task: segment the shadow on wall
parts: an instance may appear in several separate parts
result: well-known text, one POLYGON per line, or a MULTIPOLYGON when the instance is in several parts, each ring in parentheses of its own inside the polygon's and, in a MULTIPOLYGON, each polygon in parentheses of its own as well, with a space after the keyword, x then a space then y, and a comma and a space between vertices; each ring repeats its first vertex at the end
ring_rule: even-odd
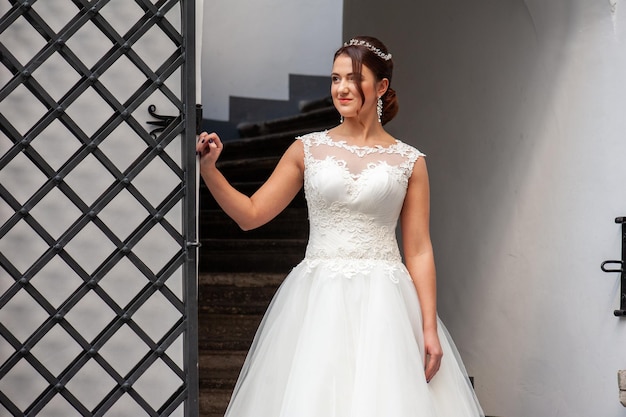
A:
MULTIPOLYGON (((524 221, 544 221, 537 201, 519 201, 533 192, 533 155, 544 146, 560 146, 561 135, 551 136, 555 95, 565 66, 564 51, 573 33, 576 2, 564 0, 545 2, 539 1, 448 0, 443 2, 417 1, 411 5, 397 0, 386 3, 383 12, 388 25, 381 24, 380 3, 372 1, 367 3, 346 0, 344 30, 345 38, 359 33, 372 33, 382 39, 394 55, 396 68, 392 84, 399 93, 400 113, 390 126, 392 133, 426 152, 431 180, 432 204, 432 231, 437 261, 439 288, 439 311, 458 345, 470 373, 480 369, 476 381, 479 397, 482 383, 494 388, 502 381, 503 368, 498 366, 500 358, 484 358, 495 344, 520 378, 536 370, 527 363, 518 366, 514 352, 537 350, 536 340, 528 340, 528 335, 537 335, 537 329, 524 329, 537 323, 537 319, 529 317, 542 312, 533 309, 532 285, 528 281, 512 284, 512 278, 527 275, 529 280, 542 278, 524 274, 532 269, 522 237, 513 235, 524 226, 512 227, 522 203, 524 211, 537 212, 537 216, 525 215, 524 221), (520 250, 510 252, 522 256, 502 262, 503 248, 520 245, 520 250), (528 307, 523 314, 511 305, 528 307), (523 326, 512 332, 510 327, 518 323, 523 326), (507 340, 493 340, 505 334, 507 340), (552 144, 544 143, 547 136, 552 144), (510 330, 499 334, 501 328, 510 330)), ((509 389, 502 398, 489 398, 484 410, 497 413, 520 402, 514 389, 509 389)))
MULTIPOLYGON (((473 276, 472 269, 486 262, 482 252, 499 246, 499 234, 506 235, 513 214, 512 198, 500 198, 503 193, 517 193, 536 147, 542 129, 550 116, 553 86, 559 82, 560 69, 564 62, 561 54, 571 33, 572 3, 567 1, 544 2, 538 1, 500 1, 482 0, 470 2, 454 0, 445 2, 416 2, 414 6, 388 4, 384 11, 393 26, 376 25, 378 36, 385 41, 394 55, 396 68, 393 83, 399 95, 400 113, 389 127, 396 136, 418 147, 427 154, 432 190, 432 219, 435 244, 445 245, 437 253, 455 254, 453 263, 440 263, 438 267, 444 293, 447 279, 453 279, 452 264, 463 264, 464 276, 473 276), (476 236, 476 246, 461 246, 467 239, 458 239, 459 234, 476 236), (463 196, 464 208, 453 201, 456 196, 463 196), (406 30, 396 30, 400 23, 406 30), (466 222, 471 214, 472 222, 466 222)), ((472 307, 462 300, 473 299, 476 304, 492 290, 478 285, 458 292, 459 298, 444 299, 441 309, 464 317, 458 306, 472 307)), ((347 19, 344 25, 346 36, 368 30, 368 19, 347 19)), ((372 2, 372 9, 359 12, 374 18, 380 15, 380 9, 372 2)), ((350 16, 350 5, 355 0, 347 0, 346 16, 350 16)))

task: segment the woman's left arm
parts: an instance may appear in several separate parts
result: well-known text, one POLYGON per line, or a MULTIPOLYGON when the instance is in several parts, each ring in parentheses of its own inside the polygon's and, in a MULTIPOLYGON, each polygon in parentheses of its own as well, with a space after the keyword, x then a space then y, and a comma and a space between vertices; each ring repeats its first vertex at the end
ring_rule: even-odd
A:
POLYGON ((418 294, 422 314, 425 350, 425 373, 427 381, 431 380, 439 369, 442 356, 442 351, 437 331, 436 278, 434 258, 429 229, 430 205, 429 182, 425 159, 421 157, 415 162, 409 182, 401 216, 401 224, 403 247, 405 262, 418 294))

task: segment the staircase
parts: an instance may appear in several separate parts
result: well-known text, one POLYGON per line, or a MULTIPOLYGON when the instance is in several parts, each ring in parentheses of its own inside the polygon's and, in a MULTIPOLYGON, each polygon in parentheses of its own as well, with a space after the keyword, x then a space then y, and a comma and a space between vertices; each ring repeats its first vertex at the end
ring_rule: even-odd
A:
MULTIPOLYGON (((272 297, 289 270, 303 259, 308 232, 306 203, 302 190, 283 212, 268 224, 256 230, 244 232, 229 218, 225 215, 202 183, 200 191, 200 237, 202 245, 199 256, 199 307, 200 411, 201 417, 223 417, 240 369, 257 328, 272 297)), ((241 138, 225 141, 225 147, 218 163, 221 171, 236 188, 248 195, 253 194, 269 176, 281 156, 298 135, 333 127, 340 118, 329 98, 304 103, 299 114, 266 122, 241 124, 237 127, 241 138)))

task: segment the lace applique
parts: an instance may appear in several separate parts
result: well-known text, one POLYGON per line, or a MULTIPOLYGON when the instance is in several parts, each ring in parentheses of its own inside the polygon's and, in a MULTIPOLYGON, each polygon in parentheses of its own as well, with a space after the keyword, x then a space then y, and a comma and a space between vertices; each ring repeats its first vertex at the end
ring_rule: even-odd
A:
POLYGON ((330 138, 326 131, 312 134, 312 145, 317 146, 321 144, 342 148, 350 151, 360 157, 376 153, 394 153, 401 143, 400 140, 390 146, 384 147, 382 145, 366 146, 348 145, 346 141, 337 141, 330 138))
POLYGON ((320 265, 332 271, 331 275, 350 278, 373 270, 383 271, 392 281, 397 282, 396 273, 403 266, 395 233, 398 217, 403 203, 407 185, 415 162, 422 154, 414 148, 399 141, 388 147, 365 147, 351 146, 342 141, 334 141, 324 132, 317 132, 297 138, 303 142, 305 162, 304 189, 309 212, 310 234, 304 262, 308 269, 320 265))
POLYGON ((370 217, 362 213, 354 212, 337 201, 329 204, 319 198, 309 204, 309 215, 311 230, 311 236, 305 256, 312 258, 374 259, 395 262, 401 261, 394 229, 390 230, 388 226, 378 224, 370 217), (342 236, 341 246, 331 246, 326 239, 319 239, 330 234, 342 236))
MULTIPOLYGON (((311 152, 311 148, 324 145, 346 150, 360 158, 376 154, 392 154, 397 155, 402 158, 402 162, 397 165, 389 165, 386 161, 381 160, 376 163, 368 163, 368 168, 372 169, 379 165, 385 164, 401 184, 406 186, 412 173, 413 167, 418 158, 425 155, 413 147, 398 140, 392 145, 385 147, 380 145, 370 146, 362 146, 350 145, 345 141, 336 141, 331 138, 326 131, 321 131, 308 134, 297 138, 304 143, 305 166, 312 168, 316 159, 311 152)), ((345 167, 345 161, 339 160, 335 157, 331 158, 341 164, 345 167)), ((362 173, 351 174, 353 179, 357 179, 362 173)))

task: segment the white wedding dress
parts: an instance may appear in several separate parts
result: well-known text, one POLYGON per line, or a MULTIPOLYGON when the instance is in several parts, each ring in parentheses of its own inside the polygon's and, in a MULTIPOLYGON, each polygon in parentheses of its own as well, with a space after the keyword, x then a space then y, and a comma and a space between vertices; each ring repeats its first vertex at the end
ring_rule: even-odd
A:
POLYGON ((310 233, 305 259, 290 272, 273 299, 255 337, 226 413, 227 417, 472 417, 483 415, 458 354, 443 325, 439 323, 440 340, 444 353, 440 370, 429 384, 425 381, 421 312, 415 288, 400 256, 395 231, 414 163, 422 154, 414 148, 399 141, 390 147, 358 147, 334 140, 324 131, 299 137, 304 146, 305 163, 304 188, 309 211, 310 233))

